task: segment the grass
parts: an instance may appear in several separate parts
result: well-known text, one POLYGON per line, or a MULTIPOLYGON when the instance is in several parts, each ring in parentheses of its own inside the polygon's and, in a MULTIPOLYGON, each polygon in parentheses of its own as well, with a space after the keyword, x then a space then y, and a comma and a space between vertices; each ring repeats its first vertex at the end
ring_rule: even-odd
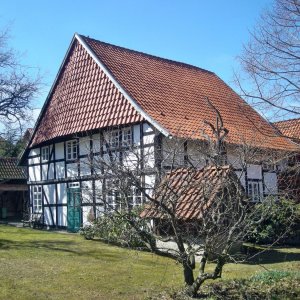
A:
MULTIPOLYGON (((180 288, 183 284, 181 268, 168 258, 155 256, 149 253, 120 248, 97 241, 87 241, 77 234, 69 234, 17 228, 0 224, 0 299, 142 299, 165 290, 180 288)), ((225 266, 223 273, 223 279, 247 278, 265 269, 291 271, 300 270, 300 248, 277 248, 248 264, 229 264, 225 266)), ((209 263, 208 268, 212 269, 214 265, 209 263)))

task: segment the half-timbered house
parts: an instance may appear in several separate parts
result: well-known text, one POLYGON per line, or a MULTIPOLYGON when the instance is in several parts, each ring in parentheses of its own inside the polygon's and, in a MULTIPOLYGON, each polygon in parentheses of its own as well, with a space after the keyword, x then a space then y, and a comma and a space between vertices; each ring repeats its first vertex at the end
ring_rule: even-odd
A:
MULTIPOLYGON (((244 165, 238 162, 236 149, 242 145, 246 145, 252 149, 262 149, 278 153, 282 151, 296 151, 297 147, 291 142, 279 135, 275 129, 246 103, 214 73, 197 67, 108 44, 75 33, 73 38, 34 128, 34 132, 22 159, 22 163, 28 166, 28 183, 30 187, 30 202, 31 212, 43 212, 45 225, 50 226, 68 227, 74 230, 86 222, 91 212, 102 206, 98 202, 95 190, 101 190, 102 181, 97 180, 95 169, 87 162, 94 157, 107 155, 107 144, 119 154, 129 145, 135 145, 142 157, 144 153, 155 153, 147 156, 147 164, 154 166, 158 164, 162 168, 168 168, 168 164, 174 164, 174 160, 167 157, 169 148, 179 147, 175 159, 177 166, 183 166, 194 160, 198 160, 200 165, 206 165, 206 161, 197 156, 197 143, 202 140, 204 135, 203 128, 204 121, 215 123, 215 111, 206 99, 218 110, 229 133, 226 140, 227 146, 225 160, 234 165, 244 187, 255 201, 259 201, 264 195, 277 193, 277 179, 275 166, 263 168, 259 154, 244 165), (87 190, 92 192, 88 204, 82 201, 87 190), (162 153, 163 161, 155 155, 156 149, 162 153), (177 140, 185 141, 178 146, 177 140)), ((153 175, 149 172, 142 175, 141 182, 146 185, 151 185, 154 181, 153 175)), ((143 202, 141 195, 135 195, 135 204, 143 202)), ((105 169, 101 171, 105 175, 105 169)))

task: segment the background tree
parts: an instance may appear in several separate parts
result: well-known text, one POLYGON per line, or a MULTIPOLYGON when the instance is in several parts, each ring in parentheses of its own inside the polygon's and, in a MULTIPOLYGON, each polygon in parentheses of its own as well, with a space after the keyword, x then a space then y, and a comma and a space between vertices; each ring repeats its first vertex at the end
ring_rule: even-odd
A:
POLYGON ((0 136, 3 142, 9 136, 7 143, 11 144, 11 138, 13 134, 15 140, 16 136, 20 137, 23 132, 24 123, 30 118, 32 111, 32 101, 37 94, 40 86, 40 79, 39 75, 34 78, 29 74, 30 68, 21 64, 19 60, 19 54, 9 47, 8 42, 9 39, 8 30, 5 30, 0 33, 0 136), (9 131, 13 128, 13 132, 9 131))
POLYGON ((242 53, 238 58, 242 70, 241 74, 235 76, 236 82, 240 90, 241 95, 262 111, 268 111, 267 117, 279 118, 287 115, 290 117, 300 117, 300 11, 300 0, 274 0, 273 6, 269 9, 265 10, 254 29, 252 30, 250 41, 245 45, 242 53), (270 114, 269 109, 272 109, 273 114, 270 114))

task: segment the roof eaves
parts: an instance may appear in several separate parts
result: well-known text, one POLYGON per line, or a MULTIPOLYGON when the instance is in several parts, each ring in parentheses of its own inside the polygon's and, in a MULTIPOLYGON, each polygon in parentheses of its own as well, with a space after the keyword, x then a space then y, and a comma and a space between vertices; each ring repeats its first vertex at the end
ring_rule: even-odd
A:
POLYGON ((113 75, 108 69, 101 61, 91 48, 79 34, 75 33, 75 36, 77 39, 86 50, 91 56, 94 60, 104 72, 106 74, 116 87, 124 96, 131 104, 137 111, 143 117, 157 129, 163 134, 168 137, 172 135, 155 120, 144 111, 141 107, 127 92, 114 77, 113 75))

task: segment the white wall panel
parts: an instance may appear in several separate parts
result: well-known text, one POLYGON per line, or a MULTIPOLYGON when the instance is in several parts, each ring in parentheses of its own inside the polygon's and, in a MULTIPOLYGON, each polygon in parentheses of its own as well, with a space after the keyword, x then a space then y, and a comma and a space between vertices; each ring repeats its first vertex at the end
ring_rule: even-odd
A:
POLYGON ((82 203, 86 204, 91 203, 93 203, 93 188, 92 181, 83 181, 81 186, 82 198, 82 203))
POLYGON ((93 210, 93 207, 91 206, 83 206, 82 209, 82 220, 83 226, 91 224, 91 220, 92 222, 93 218, 95 218, 93 210))
POLYGON ((48 168, 48 164, 43 164, 42 167, 42 180, 47 180, 48 178, 47 179, 48 168))
POLYGON ((67 204, 67 184, 65 183, 61 183, 57 184, 58 197, 57 202, 59 204, 67 204))
POLYGON ((65 177, 65 163, 63 162, 57 162, 55 163, 56 173, 56 179, 66 178, 65 177))
POLYGON ((205 158, 203 154, 203 150, 200 146, 199 142, 192 141, 188 141, 187 144, 187 154, 189 158, 189 159, 193 166, 199 169, 205 166, 206 162, 205 158))
POLYGON ((64 159, 64 143, 62 142, 60 143, 56 143, 55 146, 55 156, 56 160, 60 159, 64 159))
POLYGON ((101 217, 103 215, 104 211, 104 206, 102 205, 97 205, 96 208, 96 218, 101 217))
POLYGON ((44 210, 44 221, 46 225, 51 226, 55 225, 56 219, 56 209, 54 207, 50 208, 49 207, 45 207, 44 210), (51 214, 52 211, 52 216, 51 214))
POLYGON ((28 156, 30 156, 28 157, 32 156, 40 155, 40 148, 34 148, 36 149, 31 149, 28 156))
POLYGON ((67 226, 67 207, 65 206, 61 207, 58 207, 58 226, 67 226))
POLYGON ((154 134, 150 134, 152 135, 143 136, 143 144, 145 145, 149 144, 153 144, 154 143, 154 139, 155 135, 154 134))
POLYGON ((80 137, 79 140, 79 154, 81 155, 85 155, 90 153, 90 140, 91 140, 89 136, 85 137, 80 137))
POLYGON ((37 166, 29 166, 28 170, 29 174, 29 181, 40 181, 41 179, 40 167, 39 165, 37 166))
POLYGON ((102 188, 103 182, 100 180, 95 180, 95 190, 96 202, 99 203, 103 203, 103 199, 102 188))
POLYGON ((238 169, 242 169, 243 167, 242 163, 239 157, 235 156, 234 154, 228 153, 227 154, 227 158, 228 164, 231 164, 234 168, 238 169))
POLYGON ((78 167, 77 163, 68 163, 70 164, 66 164, 67 172, 67 177, 74 177, 78 176, 78 167))
POLYGON ((91 160, 90 162, 88 158, 81 158, 80 161, 80 175, 82 176, 86 176, 91 175, 91 160))
POLYGON ((162 142, 163 156, 163 163, 162 161, 163 166, 183 166, 184 164, 184 144, 183 140, 163 138, 162 142))
POLYGON ((30 158, 28 160, 28 165, 32 164, 36 164, 40 163, 40 156, 32 158, 30 158))
POLYGON ((277 178, 277 174, 275 173, 264 173, 264 182, 265 188, 264 192, 267 194, 271 194, 273 195, 278 193, 277 178))
POLYGON ((148 124, 147 123, 143 123, 143 131, 144 133, 148 133, 153 131, 152 127, 148 124))
POLYGON ((49 203, 47 203, 45 197, 44 199, 44 203, 45 205, 50 204, 54 204, 56 203, 56 199, 55 184, 51 184, 47 185, 43 185, 44 195, 46 197, 47 197, 49 203))
POLYGON ((140 145, 140 125, 134 125, 133 128, 133 139, 135 140, 133 140, 135 145, 140 145))
POLYGON ((241 183, 244 188, 246 187, 245 176, 245 172, 243 171, 236 171, 234 172, 238 175, 237 176, 241 183))
POLYGON ((250 179, 260 179, 261 181, 262 177, 262 172, 261 165, 256 165, 251 164, 247 165, 247 178, 250 179))
POLYGON ((93 144, 93 151, 94 153, 99 152, 100 152, 100 148, 101 150, 100 145, 101 147, 100 142, 100 134, 95 134, 92 136, 93 144))
POLYGON ((154 168, 155 164, 155 162, 154 147, 152 146, 150 147, 145 147, 144 150, 144 167, 147 168, 154 168))

